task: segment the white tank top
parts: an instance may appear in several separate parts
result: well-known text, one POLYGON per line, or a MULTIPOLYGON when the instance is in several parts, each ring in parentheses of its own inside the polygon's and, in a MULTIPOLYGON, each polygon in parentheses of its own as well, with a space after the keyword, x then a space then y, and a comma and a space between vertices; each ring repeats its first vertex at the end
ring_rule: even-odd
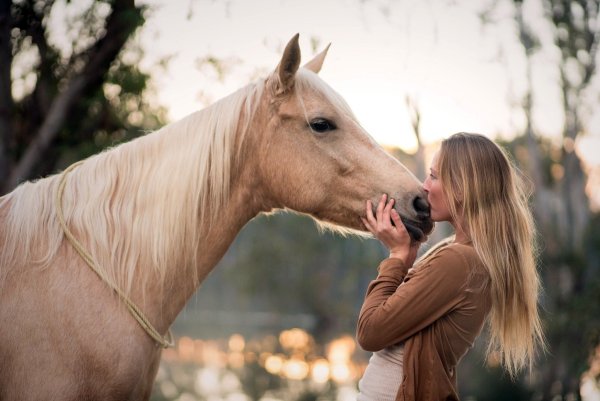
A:
POLYGON ((357 401, 395 401, 399 389, 403 379, 403 359, 404 349, 403 344, 399 344, 374 353, 371 357, 363 376, 358 384, 359 390, 357 401))

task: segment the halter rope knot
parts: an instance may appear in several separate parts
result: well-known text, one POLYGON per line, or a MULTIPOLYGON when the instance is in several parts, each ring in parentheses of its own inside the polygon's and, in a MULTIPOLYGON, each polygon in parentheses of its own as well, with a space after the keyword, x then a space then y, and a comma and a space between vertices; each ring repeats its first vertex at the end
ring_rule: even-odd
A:
POLYGON ((130 313, 151 338, 164 348, 174 347, 173 337, 170 328, 167 332, 167 336, 163 336, 157 331, 144 314, 134 302, 129 299, 127 295, 102 272, 93 258, 76 238, 68 228, 63 215, 62 208, 62 200, 67 174, 76 167, 83 163, 80 161, 73 164, 63 171, 60 181, 58 185, 55 198, 57 217, 65 235, 74 248, 92 270, 97 275, 113 290, 126 305, 130 313))

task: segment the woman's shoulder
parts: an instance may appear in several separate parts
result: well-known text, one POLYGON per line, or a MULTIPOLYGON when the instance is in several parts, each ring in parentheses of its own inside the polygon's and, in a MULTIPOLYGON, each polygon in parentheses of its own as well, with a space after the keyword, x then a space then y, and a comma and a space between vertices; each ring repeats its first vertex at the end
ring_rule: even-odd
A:
POLYGON ((448 285, 453 285, 471 291, 474 289, 479 289, 477 292, 485 287, 489 280, 489 274, 483 263, 474 248, 471 244, 450 243, 440 249, 426 262, 426 266, 421 267, 428 270, 428 267, 433 274, 436 270, 442 274, 448 285))
POLYGON ((466 258, 472 258, 474 257, 478 258, 477 253, 471 242, 467 244, 462 243, 452 242, 443 249, 448 252, 452 252, 460 255, 466 258))
POLYGON ((439 286, 443 287, 445 291, 450 291, 451 288, 463 290, 473 287, 481 288, 487 280, 488 275, 475 250, 472 246, 468 245, 453 243, 448 243, 436 248, 429 254, 419 261, 406 277, 405 281, 418 277, 437 280, 439 286))
POLYGON ((472 273, 474 269, 479 270, 483 268, 483 264, 474 247, 470 244, 464 244, 451 242, 437 250, 429 259, 427 264, 431 266, 439 266, 447 269, 460 270, 467 272, 472 273))

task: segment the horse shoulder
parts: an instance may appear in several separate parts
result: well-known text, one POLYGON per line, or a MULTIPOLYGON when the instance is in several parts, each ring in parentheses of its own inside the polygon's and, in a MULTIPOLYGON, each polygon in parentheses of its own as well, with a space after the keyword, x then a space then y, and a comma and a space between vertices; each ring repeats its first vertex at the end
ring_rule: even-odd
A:
POLYGON ((62 246, 51 264, 43 268, 32 266, 11 266, 15 273, 9 274, 0 295, 0 320, 9 324, 0 324, 0 366, 7 367, 0 370, 0 401, 15 399, 25 400, 52 399, 52 394, 62 400, 148 400, 160 358, 160 350, 132 318, 125 307, 106 285, 95 276, 79 258, 73 258, 68 247, 62 246))

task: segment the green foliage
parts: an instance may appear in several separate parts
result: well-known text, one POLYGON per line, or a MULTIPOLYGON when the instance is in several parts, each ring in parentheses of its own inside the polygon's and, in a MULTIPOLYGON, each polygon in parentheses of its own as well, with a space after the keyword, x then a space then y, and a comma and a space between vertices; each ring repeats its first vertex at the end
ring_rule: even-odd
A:
MULTIPOLYGON (((543 188, 552 188, 557 185, 558 179, 556 172, 556 167, 560 165, 561 161, 560 152, 561 154, 561 148, 552 142, 550 139, 542 137, 535 137, 536 145, 540 150, 541 158, 540 163, 543 182, 542 181, 543 188)), ((511 159, 525 174, 525 179, 531 179, 527 175, 527 171, 530 171, 532 161, 527 148, 527 136, 521 135, 509 140, 511 141, 500 139, 496 140, 498 144, 502 146, 508 153, 511 159)))
POLYGON ((152 104, 153 90, 150 84, 152 79, 148 73, 140 70, 138 66, 143 55, 143 51, 139 50, 134 53, 130 52, 125 63, 120 57, 112 65, 107 74, 104 84, 87 97, 80 100, 73 113, 83 117, 69 120, 61 132, 58 139, 57 148, 61 149, 62 159, 71 162, 99 152, 104 149, 132 139, 159 128, 167 122, 166 109, 161 106, 156 106, 152 104))
POLYGON ((135 6, 134 1, 99 1, 83 4, 23 0, 11 2, 8 28, 12 58, 0 58, 0 65, 11 72, 10 84, 15 90, 0 92, 0 101, 11 110, 0 117, 0 126, 5 130, 0 137, 4 142, 0 148, 0 173, 1 191, 9 190, 22 180, 46 175, 75 161, 160 127, 165 123, 165 109, 152 104, 153 94, 149 74, 138 67, 145 52, 136 44, 135 31, 144 23, 147 6, 135 6), (56 7, 66 7, 63 13, 52 12, 56 7))

